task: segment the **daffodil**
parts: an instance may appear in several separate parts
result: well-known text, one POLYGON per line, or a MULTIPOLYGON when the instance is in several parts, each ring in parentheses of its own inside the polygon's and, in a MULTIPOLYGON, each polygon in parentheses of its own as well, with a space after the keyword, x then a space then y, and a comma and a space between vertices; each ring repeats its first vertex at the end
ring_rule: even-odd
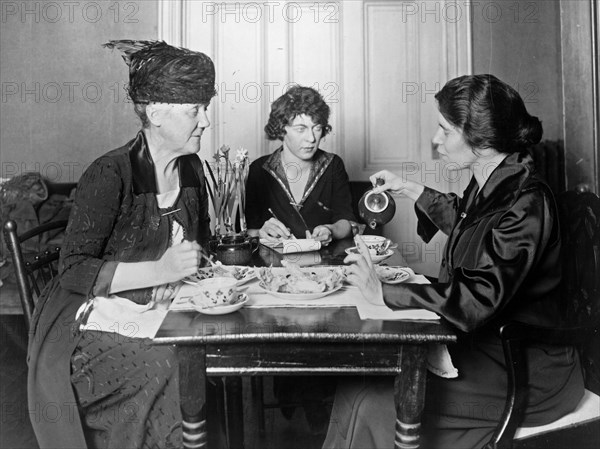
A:
POLYGON ((245 205, 245 186, 248 173, 248 150, 244 148, 236 149, 236 156, 233 162, 229 159, 230 147, 223 144, 213 155, 213 168, 207 161, 206 165, 209 176, 205 178, 215 217, 215 236, 220 237, 226 235, 232 235, 236 233, 236 225, 239 221, 240 233, 246 234, 247 228, 244 211, 245 205))

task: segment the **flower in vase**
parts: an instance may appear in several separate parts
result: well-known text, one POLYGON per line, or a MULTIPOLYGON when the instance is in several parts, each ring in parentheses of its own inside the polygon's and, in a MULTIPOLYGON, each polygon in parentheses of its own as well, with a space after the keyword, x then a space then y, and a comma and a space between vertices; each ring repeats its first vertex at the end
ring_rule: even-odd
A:
POLYGON ((206 162, 207 169, 210 176, 206 178, 206 183, 213 208, 215 217, 215 236, 220 237, 227 235, 232 235, 236 233, 236 225, 239 221, 240 232, 245 234, 247 230, 244 210, 245 206, 245 186, 248 173, 248 150, 241 148, 237 150, 235 160, 231 161, 229 157, 230 147, 223 144, 216 152, 213 157, 214 161, 212 169, 208 162, 206 162))

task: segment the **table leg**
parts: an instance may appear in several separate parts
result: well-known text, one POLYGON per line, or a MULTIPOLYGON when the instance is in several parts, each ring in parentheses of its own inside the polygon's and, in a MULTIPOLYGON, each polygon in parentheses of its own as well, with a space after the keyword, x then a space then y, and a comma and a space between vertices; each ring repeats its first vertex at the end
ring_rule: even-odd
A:
POLYGON ((207 448, 206 401, 206 354, 204 346, 193 346, 178 346, 177 349, 179 364, 179 373, 181 408, 182 415, 183 439, 184 448, 191 449, 207 448))
POLYGON ((394 394, 397 416, 395 428, 395 449, 414 449, 419 447, 420 441, 421 418, 424 405, 427 372, 426 367, 427 345, 406 345, 402 347, 399 363, 401 368, 400 373, 396 376, 394 384, 394 394))
POLYGON ((243 390, 241 377, 225 377, 226 404, 227 410, 227 431, 229 442, 230 449, 244 449, 244 424, 243 401, 243 390))

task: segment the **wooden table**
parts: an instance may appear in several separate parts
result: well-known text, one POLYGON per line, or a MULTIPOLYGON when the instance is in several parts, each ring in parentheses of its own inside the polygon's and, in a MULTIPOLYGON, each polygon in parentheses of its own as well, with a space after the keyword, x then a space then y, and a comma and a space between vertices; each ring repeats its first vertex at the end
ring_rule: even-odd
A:
MULTIPOLYGON (((337 308, 287 308, 257 309, 245 308, 229 315, 209 316, 194 312, 169 312, 154 339, 155 344, 176 344, 180 367, 180 390, 185 447, 207 447, 206 417, 206 376, 227 376, 233 387, 240 386, 239 376, 312 374, 351 375, 395 375, 396 431, 395 448, 415 448, 419 446, 421 416, 424 404, 427 350, 430 343, 454 343, 457 336, 445 322, 360 320, 355 307, 337 308)), ((350 244, 341 242, 322 251, 319 257, 322 264, 339 263, 345 255, 343 249, 350 244)), ((230 443, 232 447, 243 447, 243 421, 236 419, 230 427, 230 443)), ((262 246, 256 264, 275 264, 281 256, 262 246)), ((241 408, 241 396, 237 395, 228 407, 241 408)))

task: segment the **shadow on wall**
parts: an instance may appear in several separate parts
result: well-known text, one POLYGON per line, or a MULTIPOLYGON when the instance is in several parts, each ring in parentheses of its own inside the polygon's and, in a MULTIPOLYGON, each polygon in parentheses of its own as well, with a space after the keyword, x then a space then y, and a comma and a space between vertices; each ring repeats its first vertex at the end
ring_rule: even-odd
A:
POLYGON ((557 141, 543 141, 531 148, 530 151, 538 174, 547 182, 555 196, 565 191, 566 187, 566 179, 565 156, 563 140, 557 141))

